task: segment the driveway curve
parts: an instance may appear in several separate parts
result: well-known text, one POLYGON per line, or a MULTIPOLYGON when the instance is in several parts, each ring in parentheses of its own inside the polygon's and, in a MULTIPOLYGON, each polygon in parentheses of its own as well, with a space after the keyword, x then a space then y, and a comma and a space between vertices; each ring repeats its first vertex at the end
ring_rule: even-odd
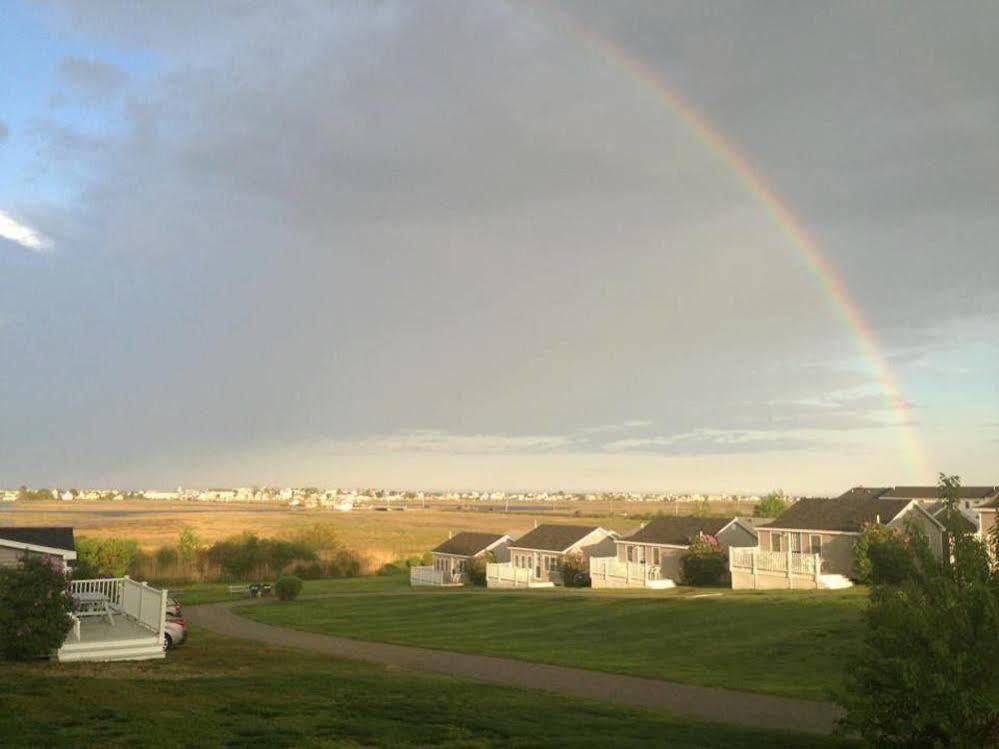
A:
POLYGON ((843 712, 833 704, 722 689, 688 685, 652 679, 501 658, 358 640, 296 630, 259 623, 236 615, 231 608, 248 603, 239 601, 185 607, 186 618, 193 623, 224 635, 280 646, 302 649, 327 655, 376 663, 418 671, 442 674, 502 685, 555 692, 627 706, 668 711, 672 713, 710 721, 815 733, 829 733, 843 712))

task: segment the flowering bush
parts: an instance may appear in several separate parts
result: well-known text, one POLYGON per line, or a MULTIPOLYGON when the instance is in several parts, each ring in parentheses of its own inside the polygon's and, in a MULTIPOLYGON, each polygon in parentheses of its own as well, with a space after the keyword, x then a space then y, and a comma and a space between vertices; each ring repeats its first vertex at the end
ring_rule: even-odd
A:
POLYGON ((727 569, 727 557, 715 537, 705 534, 699 534, 692 538, 689 546, 681 560, 685 582, 690 585, 718 585, 723 582, 727 569))

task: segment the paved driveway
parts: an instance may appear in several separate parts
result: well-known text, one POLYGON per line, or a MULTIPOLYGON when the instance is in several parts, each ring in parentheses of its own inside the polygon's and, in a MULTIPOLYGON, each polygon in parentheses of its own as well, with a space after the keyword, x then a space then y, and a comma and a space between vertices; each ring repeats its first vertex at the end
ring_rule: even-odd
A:
POLYGON ((186 619, 221 634, 279 646, 294 647, 328 655, 518 687, 544 690, 635 707, 657 709, 706 720, 771 728, 828 733, 842 712, 836 705, 715 688, 692 686, 658 680, 527 662, 511 659, 365 641, 306 632, 258 623, 234 614, 231 608, 246 601, 185 607, 186 619))

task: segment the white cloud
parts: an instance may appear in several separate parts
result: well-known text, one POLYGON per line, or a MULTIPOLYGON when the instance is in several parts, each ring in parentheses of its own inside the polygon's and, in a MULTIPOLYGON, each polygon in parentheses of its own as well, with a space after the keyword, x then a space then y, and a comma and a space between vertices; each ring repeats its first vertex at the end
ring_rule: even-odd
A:
POLYGON ((34 229, 19 222, 5 212, 0 211, 0 237, 14 242, 30 250, 37 252, 41 252, 51 247, 51 241, 34 229))
POLYGON ((547 452, 569 447, 572 443, 571 438, 555 435, 535 435, 513 436, 497 434, 456 434, 435 430, 420 430, 411 432, 374 436, 355 441, 337 441, 331 445, 331 453, 397 453, 428 452, 458 454, 483 454, 547 452))

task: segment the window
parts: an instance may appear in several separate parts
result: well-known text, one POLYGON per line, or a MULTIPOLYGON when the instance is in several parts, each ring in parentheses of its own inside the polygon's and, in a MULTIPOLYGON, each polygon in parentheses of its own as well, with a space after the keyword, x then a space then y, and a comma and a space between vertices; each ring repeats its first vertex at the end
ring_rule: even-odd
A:
POLYGON ((770 534, 771 544, 771 550, 775 552, 781 552, 781 536, 778 534, 772 533, 770 534))
POLYGON ((802 534, 795 533, 790 535, 790 548, 793 553, 802 553, 802 534))
POLYGON ((634 561, 634 547, 629 545, 626 548, 626 558, 628 562, 634 561))
POLYGON ((658 566, 661 562, 661 551, 658 547, 654 547, 652 552, 653 558, 653 563, 658 566))
POLYGON ((822 554, 822 537, 819 535, 811 535, 809 538, 810 548, 812 554, 822 554))

